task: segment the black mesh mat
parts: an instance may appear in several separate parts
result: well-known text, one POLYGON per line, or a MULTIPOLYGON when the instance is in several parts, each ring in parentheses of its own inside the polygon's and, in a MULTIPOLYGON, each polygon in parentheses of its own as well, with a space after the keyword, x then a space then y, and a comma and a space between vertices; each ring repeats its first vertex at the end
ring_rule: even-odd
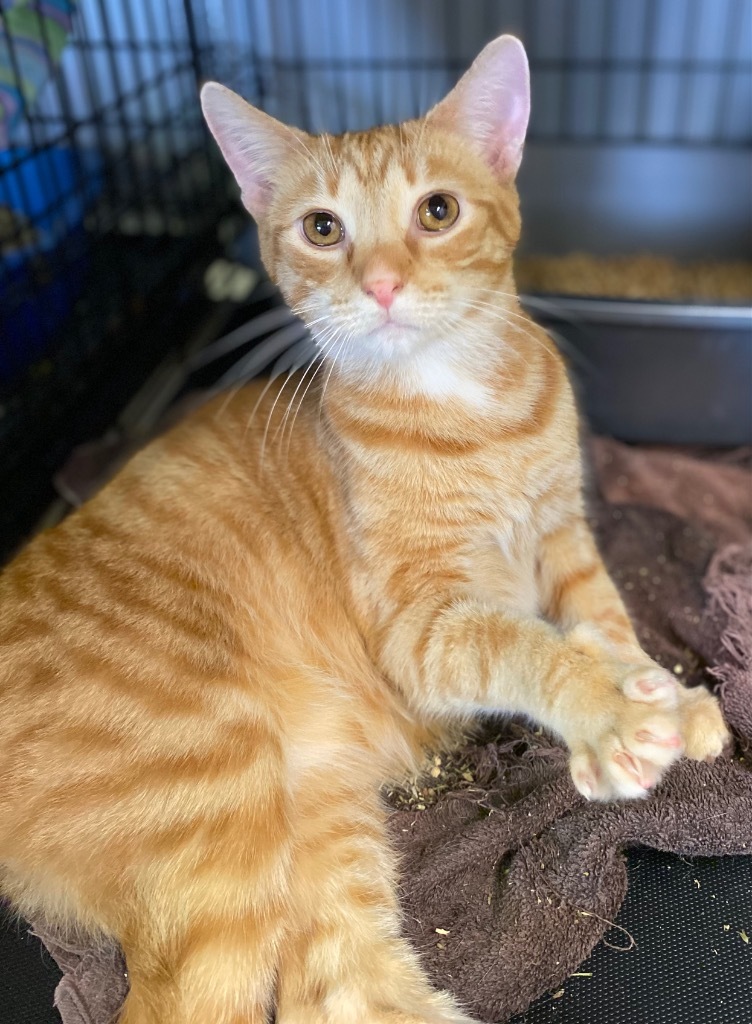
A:
MULTIPOLYGON (((629 891, 615 922, 630 933, 637 945, 629 951, 613 949, 601 942, 590 957, 559 991, 544 996, 510 1024, 752 1024, 752 857, 706 858, 684 858, 640 848, 628 853, 629 891)), ((630 939, 618 929, 611 929, 604 939, 613 946, 629 947, 630 939)))
POLYGON ((12 917, 0 903, 0 1024, 60 1024, 60 1016, 53 1007, 53 994, 61 974, 51 957, 38 940, 28 933, 28 924, 12 917))

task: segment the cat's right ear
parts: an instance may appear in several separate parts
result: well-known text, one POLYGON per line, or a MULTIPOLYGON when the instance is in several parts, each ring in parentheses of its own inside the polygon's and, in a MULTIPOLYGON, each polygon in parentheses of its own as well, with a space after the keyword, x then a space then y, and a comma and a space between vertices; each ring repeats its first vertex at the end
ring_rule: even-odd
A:
POLYGON ((280 167, 293 149, 300 147, 302 133, 292 129, 252 106, 231 90, 215 82, 207 82, 201 90, 201 103, 205 119, 224 157, 240 187, 244 205, 257 221, 264 217, 280 167))

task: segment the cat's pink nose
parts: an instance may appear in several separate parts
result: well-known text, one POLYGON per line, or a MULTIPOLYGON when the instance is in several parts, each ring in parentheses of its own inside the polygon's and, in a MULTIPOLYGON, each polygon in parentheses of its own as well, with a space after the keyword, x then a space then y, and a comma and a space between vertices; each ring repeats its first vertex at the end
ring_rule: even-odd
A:
POLYGON ((363 288, 367 295, 372 296, 380 306, 388 310, 391 306, 397 293, 402 287, 402 282, 396 274, 386 274, 382 273, 373 277, 367 276, 363 281, 363 288))

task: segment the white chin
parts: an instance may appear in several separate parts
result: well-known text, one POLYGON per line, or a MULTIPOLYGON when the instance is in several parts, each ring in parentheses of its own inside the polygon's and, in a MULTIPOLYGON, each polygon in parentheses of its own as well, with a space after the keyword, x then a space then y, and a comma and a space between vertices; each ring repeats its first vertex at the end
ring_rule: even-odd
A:
POLYGON ((378 361, 391 362, 397 362, 412 355, 421 345, 423 339, 422 332, 415 328, 399 324, 387 322, 369 333, 362 341, 364 351, 367 351, 370 357, 378 361))

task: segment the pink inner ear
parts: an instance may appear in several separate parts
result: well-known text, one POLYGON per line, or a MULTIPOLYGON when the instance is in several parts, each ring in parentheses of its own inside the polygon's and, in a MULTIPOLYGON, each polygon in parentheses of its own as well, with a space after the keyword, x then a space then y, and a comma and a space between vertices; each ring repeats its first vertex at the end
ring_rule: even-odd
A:
POLYGON ((500 96, 499 125, 496 131, 490 135, 486 143, 488 160, 494 170, 501 174, 515 175, 520 165, 528 120, 529 109, 525 105, 518 93, 509 91, 500 96))
POLYGON ((514 177, 520 164, 530 108, 529 71, 525 51, 520 41, 511 36, 503 36, 488 44, 452 91, 428 116, 433 122, 468 138, 475 143, 495 173, 502 177, 514 177))
POLYGON ((202 106, 207 123, 241 189, 244 205, 256 219, 264 215, 272 190, 275 176, 295 140, 295 131, 253 107, 230 90, 216 83, 206 83, 201 92, 202 106))

